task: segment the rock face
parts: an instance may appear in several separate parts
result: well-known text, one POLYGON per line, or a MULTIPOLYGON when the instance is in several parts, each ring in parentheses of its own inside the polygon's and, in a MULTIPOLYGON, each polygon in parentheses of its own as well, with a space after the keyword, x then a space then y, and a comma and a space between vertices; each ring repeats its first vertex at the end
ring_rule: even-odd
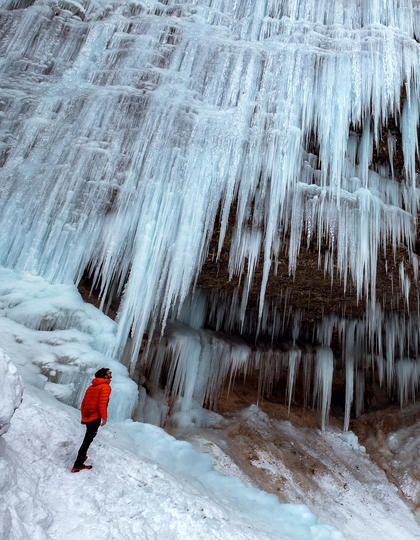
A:
MULTIPOLYGON (((279 257, 278 265, 272 267, 268 279, 265 296, 268 302, 284 304, 287 290, 287 308, 301 311, 301 320, 310 324, 330 314, 358 319, 365 315, 367 301, 365 297, 357 298, 356 288, 350 280, 345 287, 343 281, 336 272, 333 278, 326 276, 322 263, 327 251, 325 246, 319 250, 313 244, 301 250, 294 273, 289 271, 287 252, 279 257)), ((405 246, 401 245, 393 257, 392 248, 388 246, 388 258, 381 253, 378 258, 376 280, 376 299, 385 311, 394 313, 407 311, 416 312, 418 308, 418 289, 410 263, 410 256, 405 246), (414 286, 410 287, 408 303, 399 289, 399 269, 402 264, 406 268, 414 286)), ((228 297, 232 296, 240 281, 238 277, 229 275, 229 258, 231 235, 233 228, 233 222, 228 229, 224 245, 219 257, 216 261, 213 255, 218 243, 218 228, 214 233, 210 246, 210 253, 203 266, 197 281, 199 287, 206 290, 222 292, 228 297)), ((261 253, 256 265, 248 299, 248 307, 251 311, 258 306, 263 270, 263 257, 261 253)))
POLYGON ((22 400, 23 390, 23 384, 15 366, 1 348, 0 350, 0 435, 6 433, 9 427, 11 419, 15 411, 19 406, 22 400))

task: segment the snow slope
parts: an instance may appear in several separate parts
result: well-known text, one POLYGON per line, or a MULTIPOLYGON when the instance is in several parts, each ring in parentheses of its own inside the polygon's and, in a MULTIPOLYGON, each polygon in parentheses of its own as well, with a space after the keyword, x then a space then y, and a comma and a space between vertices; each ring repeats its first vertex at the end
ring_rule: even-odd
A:
MULTIPOLYGON (((235 468, 246 474, 255 484, 279 496, 280 500, 297 503, 305 502, 321 521, 339 528, 348 540, 361 540, 379 538, 390 540, 415 540, 420 538, 420 524, 416 521, 412 506, 402 496, 402 491, 389 481, 383 470, 374 462, 352 432, 343 432, 332 426, 323 433, 318 429, 294 425, 289 421, 270 417, 255 405, 225 416, 223 428, 179 433, 182 437, 189 437, 197 446, 213 456, 215 466, 227 474, 237 475, 235 468), (224 464, 220 458, 222 453, 233 461, 234 466, 224 464)), ((414 460, 420 439, 411 431, 410 445, 406 445, 414 460)), ((411 490, 420 494, 420 482, 415 480, 415 471, 406 469, 406 475, 411 481, 411 490)), ((393 462, 403 467, 405 456, 402 447, 400 452, 393 455, 393 462)), ((406 429, 393 435, 393 441, 405 433, 406 429)))
POLYGON ((79 423, 78 411, 58 402, 43 391, 32 387, 26 387, 22 405, 14 415, 10 430, 3 438, 0 457, 4 468, 10 472, 3 495, 7 506, 3 519, 2 539, 31 538, 71 539, 138 538, 154 539, 173 538, 267 539, 274 538, 343 538, 330 528, 317 526, 314 515, 302 505, 280 505, 275 497, 253 488, 248 488, 249 506, 245 508, 246 490, 239 480, 235 481, 211 470, 207 457, 193 450, 189 444, 177 441, 155 426, 142 426, 131 422, 110 424, 101 429, 90 450, 88 462, 95 464, 92 470, 74 474, 70 473, 76 450, 82 438, 84 429, 79 423), (131 444, 137 438, 138 444, 143 436, 144 446, 131 444), (145 454, 154 455, 154 459, 145 457, 145 454), (209 477, 214 481, 208 488, 209 477), (136 434, 136 427, 143 428, 136 434))

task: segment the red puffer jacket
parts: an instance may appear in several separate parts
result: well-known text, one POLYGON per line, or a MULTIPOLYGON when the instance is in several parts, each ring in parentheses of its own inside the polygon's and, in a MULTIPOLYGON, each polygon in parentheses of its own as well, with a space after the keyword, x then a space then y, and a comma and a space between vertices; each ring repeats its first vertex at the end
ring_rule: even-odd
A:
POLYGON ((89 422, 99 418, 106 420, 107 418, 107 409, 109 398, 111 392, 110 379, 102 378, 96 378, 92 380, 92 384, 86 391, 81 406, 82 423, 89 422))

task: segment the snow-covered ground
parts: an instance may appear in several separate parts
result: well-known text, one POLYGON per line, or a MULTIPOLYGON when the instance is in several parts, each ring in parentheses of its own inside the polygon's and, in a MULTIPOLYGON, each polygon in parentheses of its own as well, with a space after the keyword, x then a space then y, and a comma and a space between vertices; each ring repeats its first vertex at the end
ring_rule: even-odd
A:
POLYGON ((137 398, 137 387, 129 378, 125 367, 106 355, 115 334, 115 324, 92 306, 84 303, 74 288, 62 285, 51 285, 36 277, 0 269, 0 343, 4 352, 0 357, 0 418, 4 428, 0 440, 0 536, 1 540, 40 539, 74 540, 127 539, 302 539, 343 539, 367 540, 381 535, 388 540, 413 540, 420 537, 420 529, 410 509, 399 497, 396 489, 370 460, 353 435, 304 429, 270 419, 256 407, 243 411, 234 421, 238 427, 236 442, 248 445, 250 456, 246 466, 239 458, 240 448, 233 443, 232 430, 219 428, 217 442, 197 433, 194 443, 205 452, 199 452, 188 442, 176 439, 158 427, 128 420, 137 398), (110 421, 100 430, 88 453, 93 470, 72 474, 70 470, 84 433, 77 407, 93 372, 104 364, 113 370, 110 421), (308 483, 298 479, 290 454, 312 462, 323 472, 308 483), (275 482, 283 483, 281 499, 293 504, 281 504, 275 493, 275 482), (253 440, 246 438, 247 430, 257 434, 253 440), (7 357, 17 366, 20 378, 7 357), (291 452, 278 452, 287 445, 291 452), (254 471, 263 471, 264 475, 258 478, 254 471), (24 389, 21 405, 22 381, 24 389))
POLYGON ((275 497, 251 488, 248 501, 242 485, 211 471, 207 458, 192 450, 189 444, 177 441, 154 426, 135 426, 132 422, 110 424, 101 429, 89 452, 89 462, 95 466, 92 470, 74 474, 70 473, 76 450, 83 436, 83 429, 79 422, 78 411, 58 402, 44 391, 26 386, 23 403, 13 417, 11 428, 3 438, 1 449, 2 471, 7 472, 2 491, 3 501, 1 539, 27 538, 32 540, 46 538, 60 539, 203 538, 237 539, 304 538, 340 538, 340 534, 330 534, 322 527, 317 530, 314 515, 302 506, 280 506, 275 497), (155 456, 150 458, 144 457, 147 453, 155 456))
MULTIPOLYGON (((402 499, 401 487, 391 483, 384 472, 370 457, 352 432, 345 433, 337 428, 331 427, 324 432, 314 428, 293 425, 290 421, 272 418, 254 405, 226 416, 222 430, 208 429, 201 432, 183 432, 178 435, 188 438, 199 448, 213 456, 214 466, 228 474, 237 475, 238 471, 259 486, 279 496, 281 500, 296 503, 305 502, 321 521, 338 527, 348 539, 357 540, 384 538, 391 540, 412 540, 420 538, 420 523, 416 521, 413 505, 402 499)), ((420 434, 411 430, 410 444, 399 447, 393 458, 395 465, 400 461, 402 467, 408 451, 413 453, 413 459, 417 457, 420 444, 420 434)), ((415 470, 409 468, 406 472, 407 482, 420 495, 420 482, 415 470)), ((393 434, 391 438, 396 446, 397 435, 393 434)))

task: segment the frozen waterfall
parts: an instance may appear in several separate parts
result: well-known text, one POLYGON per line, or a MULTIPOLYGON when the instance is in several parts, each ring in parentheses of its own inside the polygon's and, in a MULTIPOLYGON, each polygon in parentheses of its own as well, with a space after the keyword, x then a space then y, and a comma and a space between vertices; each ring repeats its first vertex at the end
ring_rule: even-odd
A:
POLYGON ((135 371, 144 334, 162 333, 170 318, 165 343, 150 346, 140 361, 156 384, 163 369, 168 371, 168 386, 183 398, 181 409, 194 401, 212 406, 224 382, 238 371, 259 366, 261 390, 277 377, 272 356, 287 355, 289 407, 298 369, 314 364, 314 375, 306 375, 325 422, 331 396, 332 368, 331 333, 337 331, 345 352, 337 362, 347 366, 346 427, 361 366, 375 365, 381 385, 398 383, 401 402, 414 398, 418 383, 419 318, 409 315, 410 288, 417 285, 418 261, 414 249, 419 201, 418 187, 420 71, 420 0, 160 0, 0 0, 0 161, 2 165, 0 192, 0 265, 18 270, 24 270, 58 283, 78 282, 87 270, 100 288, 104 306, 109 296, 122 297, 117 319, 117 339, 108 353, 120 355, 129 339, 131 372, 135 371), (319 347, 305 364, 306 351, 295 352, 300 323, 288 352, 253 351, 249 344, 231 342, 216 331, 268 335, 274 344, 282 335, 287 314, 265 297, 267 282, 279 259, 288 257, 289 274, 294 275, 299 252, 313 242, 326 277, 354 285, 359 302, 366 302, 366 317, 360 321, 335 318, 319 322, 314 331, 319 347), (220 230, 217 256, 221 253, 231 213, 235 213, 229 253, 229 274, 240 277, 240 285, 229 300, 211 294, 203 301, 191 296, 216 226, 220 230), (401 244, 409 251, 411 264, 401 267, 395 288, 406 299, 407 314, 385 316, 375 296, 378 253, 392 259, 401 244), (252 317, 246 305, 258 259, 264 261, 259 303, 252 317), (377 165, 372 158, 385 136, 388 161, 377 165), (191 310, 189 322, 182 319, 187 304, 191 310), (402 168, 395 163, 397 152, 402 153, 402 168), (211 320, 214 334, 204 329, 211 320))

